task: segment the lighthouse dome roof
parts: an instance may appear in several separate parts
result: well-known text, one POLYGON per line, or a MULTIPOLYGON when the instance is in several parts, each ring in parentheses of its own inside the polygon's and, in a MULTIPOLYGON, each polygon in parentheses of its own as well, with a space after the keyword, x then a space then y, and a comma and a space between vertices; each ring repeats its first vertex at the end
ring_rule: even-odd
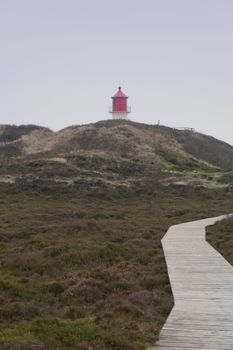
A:
POLYGON ((119 86, 117 93, 111 98, 129 98, 121 91, 121 87, 119 86))

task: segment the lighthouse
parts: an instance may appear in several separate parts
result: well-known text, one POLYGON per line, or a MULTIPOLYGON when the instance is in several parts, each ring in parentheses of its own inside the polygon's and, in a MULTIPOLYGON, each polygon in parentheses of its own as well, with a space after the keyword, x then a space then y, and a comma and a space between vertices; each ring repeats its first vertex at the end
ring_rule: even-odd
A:
POLYGON ((117 92, 112 98, 112 108, 110 108, 110 113, 112 114, 112 118, 115 119, 124 119, 124 120, 128 119, 128 115, 131 111, 127 104, 128 96, 127 96, 122 92, 121 87, 119 87, 117 92))

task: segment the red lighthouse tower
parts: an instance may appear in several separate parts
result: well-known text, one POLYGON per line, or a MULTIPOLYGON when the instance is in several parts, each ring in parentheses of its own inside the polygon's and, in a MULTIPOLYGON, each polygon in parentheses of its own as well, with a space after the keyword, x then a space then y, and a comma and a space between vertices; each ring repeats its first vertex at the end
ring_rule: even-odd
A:
POLYGON ((110 109, 110 113, 112 113, 112 118, 115 119, 128 119, 128 115, 131 111, 129 107, 127 105, 128 96, 127 96, 121 91, 121 87, 119 87, 117 92, 112 98, 112 108, 110 109))

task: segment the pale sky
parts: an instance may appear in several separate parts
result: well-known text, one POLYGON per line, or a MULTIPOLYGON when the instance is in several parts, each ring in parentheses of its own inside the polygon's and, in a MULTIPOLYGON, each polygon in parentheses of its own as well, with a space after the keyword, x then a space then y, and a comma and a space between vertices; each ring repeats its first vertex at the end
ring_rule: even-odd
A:
POLYGON ((57 130, 70 125, 87 123, 109 118, 108 109, 111 103, 111 97, 116 91, 119 84, 123 90, 128 96, 132 111, 130 119, 134 121, 155 124, 160 120, 161 124, 173 127, 192 127, 201 132, 209 134, 233 144, 233 0, 0 0, 0 124, 38 124, 57 130))

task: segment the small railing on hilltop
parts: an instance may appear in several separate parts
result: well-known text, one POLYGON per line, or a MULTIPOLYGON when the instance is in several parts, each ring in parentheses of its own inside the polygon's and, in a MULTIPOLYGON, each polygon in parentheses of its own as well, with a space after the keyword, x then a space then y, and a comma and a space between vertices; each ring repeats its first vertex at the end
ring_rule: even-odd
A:
POLYGON ((173 129, 177 130, 181 130, 186 131, 195 132, 195 129, 194 128, 186 127, 174 127, 173 129))

